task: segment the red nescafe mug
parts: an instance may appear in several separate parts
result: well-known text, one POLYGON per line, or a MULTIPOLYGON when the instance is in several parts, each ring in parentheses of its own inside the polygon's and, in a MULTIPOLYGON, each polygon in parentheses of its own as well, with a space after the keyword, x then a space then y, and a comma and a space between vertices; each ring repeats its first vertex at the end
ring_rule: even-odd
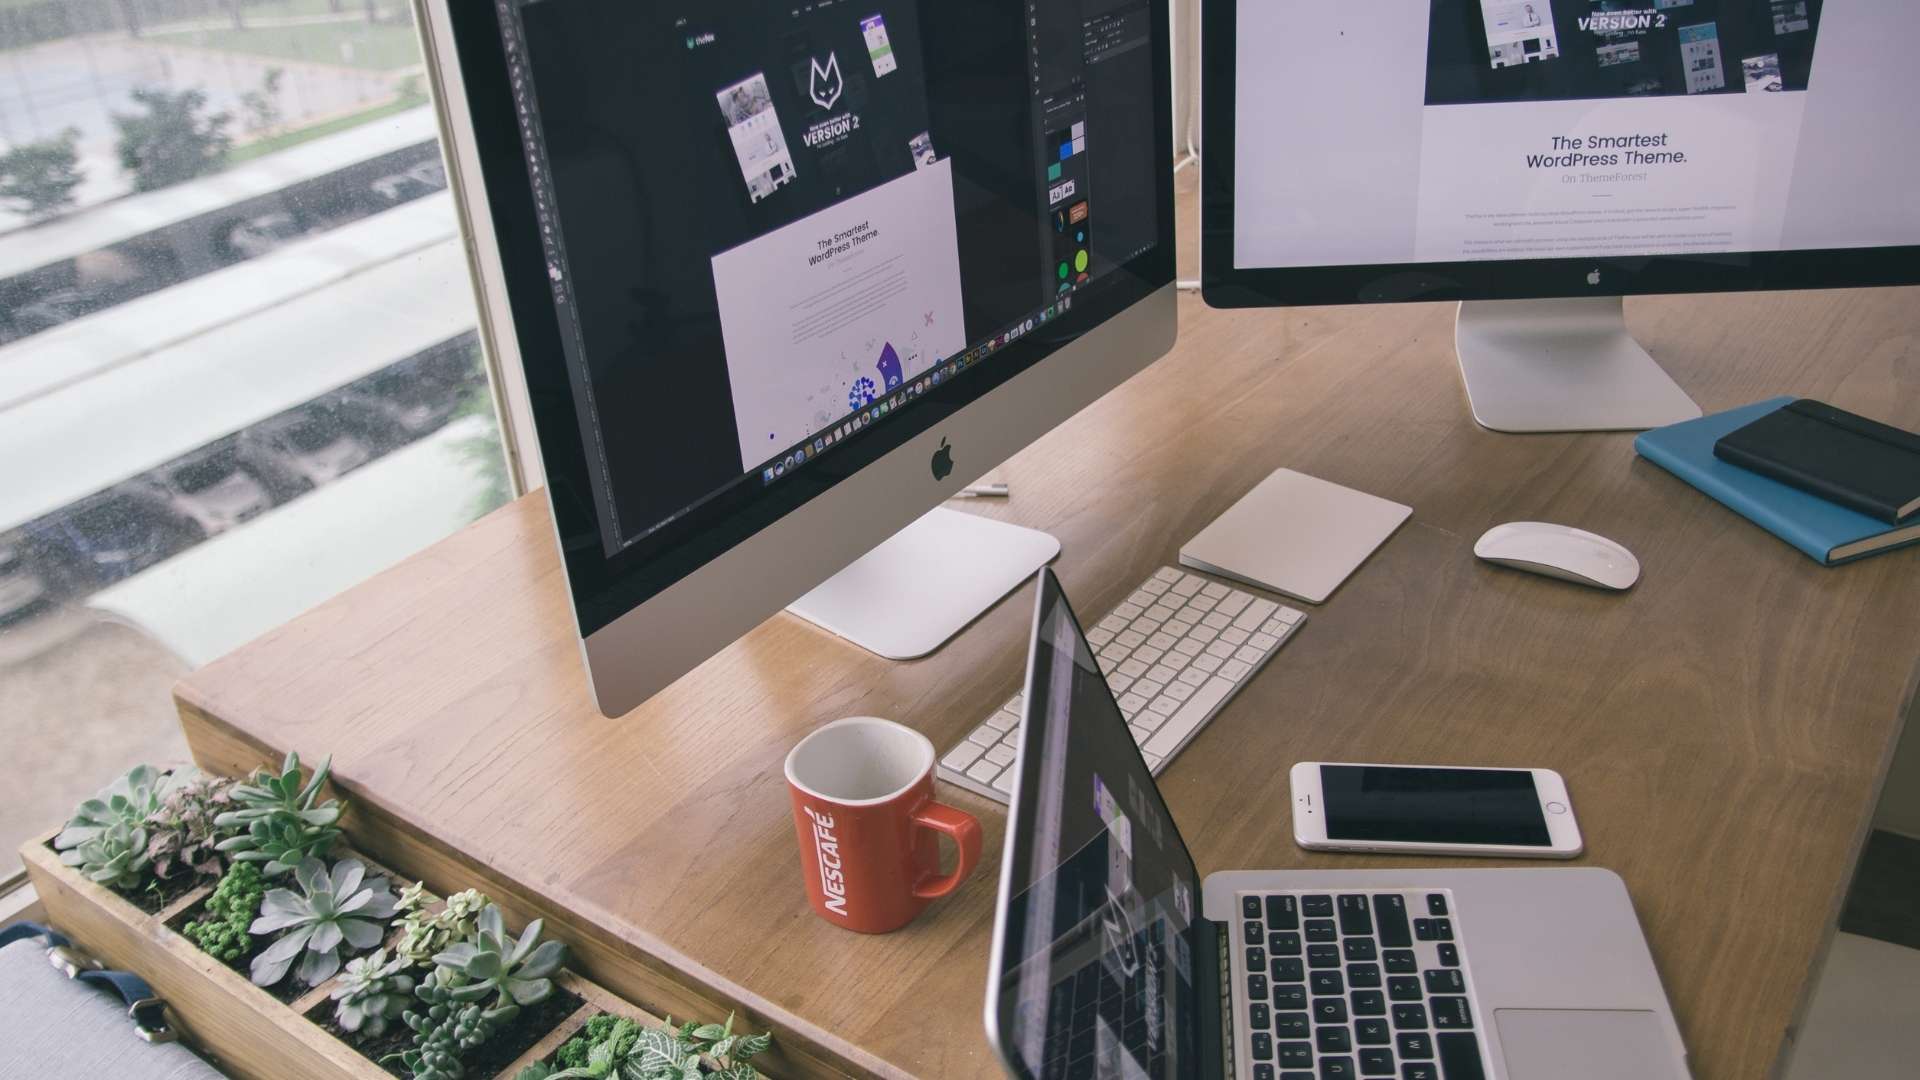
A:
POLYGON ((885 933, 907 925, 933 900, 951 893, 970 875, 979 861, 983 834, 974 816, 933 800, 934 747, 925 736, 900 724, 869 716, 831 722, 808 735, 790 751, 785 763, 806 890, 814 910, 829 922, 863 933, 885 933), (953 871, 942 873, 939 836, 950 836, 958 851, 953 871))

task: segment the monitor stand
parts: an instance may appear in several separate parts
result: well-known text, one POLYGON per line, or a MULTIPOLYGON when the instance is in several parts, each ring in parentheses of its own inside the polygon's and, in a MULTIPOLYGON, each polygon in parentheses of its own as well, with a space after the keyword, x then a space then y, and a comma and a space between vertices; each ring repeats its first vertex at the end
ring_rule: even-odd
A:
POLYGON ((884 658, 907 661, 928 655, 1026 581, 1061 551, 1060 542, 1049 534, 941 507, 920 518, 786 608, 789 612, 884 658))
POLYGON ((1628 333, 1622 297, 1461 302, 1456 323, 1456 351, 1474 417, 1485 428, 1512 433, 1635 430, 1658 427, 1702 416, 1701 410, 1628 333))

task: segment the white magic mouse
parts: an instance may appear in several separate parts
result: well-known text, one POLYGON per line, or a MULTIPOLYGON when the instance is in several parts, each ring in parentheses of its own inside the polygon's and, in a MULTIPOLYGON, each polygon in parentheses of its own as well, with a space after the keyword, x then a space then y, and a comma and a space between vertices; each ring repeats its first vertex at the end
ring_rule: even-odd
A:
POLYGON ((1570 527, 1540 522, 1516 522, 1500 525, 1486 532, 1475 544, 1474 554, 1486 561, 1553 578, 1604 589, 1625 590, 1637 583, 1641 568, 1635 556, 1620 544, 1592 533, 1570 527))

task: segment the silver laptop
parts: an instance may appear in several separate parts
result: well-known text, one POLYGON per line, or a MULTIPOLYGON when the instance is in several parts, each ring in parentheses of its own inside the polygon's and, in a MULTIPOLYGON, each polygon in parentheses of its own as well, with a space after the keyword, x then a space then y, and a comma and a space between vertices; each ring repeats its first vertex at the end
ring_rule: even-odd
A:
MULTIPOLYGON (((1029 663, 1025 719, 1009 816, 985 1015, 988 1036, 1010 1075, 1024 1079, 1233 1077, 1239 1080, 1621 1080, 1679 1080, 1688 1076, 1684 1046, 1623 883, 1610 871, 1589 868, 1220 872, 1201 879, 1054 575, 1042 569, 1029 663)), ((1290 812, 1283 787, 1290 761, 1272 765, 1274 814, 1290 812)))

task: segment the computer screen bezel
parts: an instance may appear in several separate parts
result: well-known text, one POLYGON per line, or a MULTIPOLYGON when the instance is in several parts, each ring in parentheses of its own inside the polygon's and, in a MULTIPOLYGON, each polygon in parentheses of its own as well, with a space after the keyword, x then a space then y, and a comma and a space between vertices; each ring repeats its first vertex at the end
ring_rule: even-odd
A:
POLYGON ((481 166, 479 177, 501 261, 500 289, 513 324, 576 622, 583 638, 590 637, 818 498, 901 449, 1086 334, 1173 284, 1174 242, 1168 0, 1148 0, 1153 8, 1156 156, 1170 167, 1158 176, 1156 238, 1153 248, 1108 274, 1109 284, 1074 294, 1072 312, 1008 345, 960 377, 929 391, 909 407, 739 505, 703 507, 689 513, 660 544, 642 544, 609 558, 602 546, 599 507, 580 434, 583 404, 574 391, 562 354, 561 338, 495 5, 447 3, 445 8, 473 127, 472 148, 481 166))
POLYGON ((1208 305, 1219 308, 1574 297, 1920 285, 1920 246, 1901 246, 1658 256, 1472 261, 1241 269, 1234 265, 1237 17, 1240 0, 1220 0, 1202 5, 1200 83, 1201 99, 1200 253, 1202 296, 1208 305))
MULTIPOLYGON (((1000 995, 1008 974, 1006 941, 1015 882, 1023 879, 1033 856, 1032 832, 1019 827, 1028 813, 1040 761, 1029 754, 1028 733, 1037 702, 1047 700, 1043 685, 1042 643, 1055 606, 1063 609, 1083 647, 1087 647, 1085 630, 1051 567, 1042 567, 1034 577, 1034 607, 1023 691, 1026 704, 1013 770, 1014 788, 1010 793, 984 1006, 984 1024, 988 1038, 1008 1074, 1021 1080, 1036 1080, 1007 1045, 1007 1004, 1000 995)), ((1187 862, 1195 867, 1195 898, 1194 929, 1198 943, 1193 956, 1198 1039, 1202 1059, 1198 1076, 1226 1076, 1226 1030, 1221 998, 1203 989, 1223 985, 1224 971, 1220 952, 1223 927, 1206 918, 1200 905, 1205 881, 1175 824, 1173 838, 1187 862)), ((1158 788, 1142 756, 1139 768, 1157 794, 1158 788)), ((1126 743, 1139 755, 1138 746, 1129 738, 1126 743)))

